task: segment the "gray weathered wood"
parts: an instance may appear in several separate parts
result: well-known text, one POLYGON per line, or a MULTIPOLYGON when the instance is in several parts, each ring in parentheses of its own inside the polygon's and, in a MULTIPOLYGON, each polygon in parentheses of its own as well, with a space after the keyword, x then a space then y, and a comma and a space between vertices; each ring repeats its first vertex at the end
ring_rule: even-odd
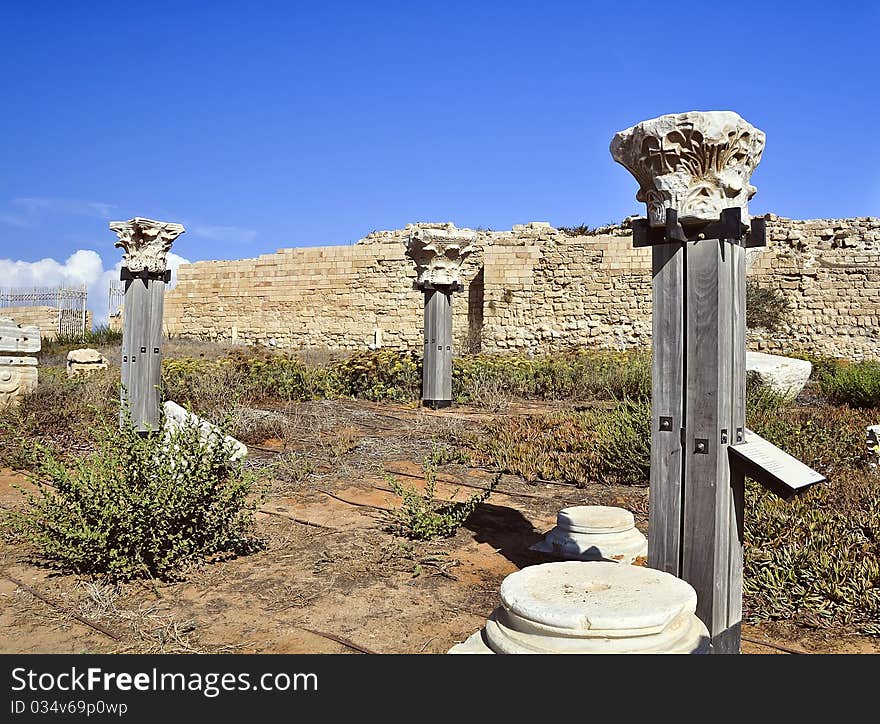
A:
MULTIPOLYGON (((739 243, 730 246, 731 256, 732 329, 731 402, 731 426, 728 449, 744 440, 746 420, 746 261, 747 255, 745 247, 739 243)), ((727 523, 730 529, 728 604, 729 633, 718 644, 718 650, 739 654, 741 647, 741 639, 745 482, 742 471, 729 464, 730 504, 727 523)))
POLYGON ((137 277, 126 281, 124 307, 122 357, 122 400, 128 407, 132 422, 138 431, 145 432, 158 429, 159 419, 159 386, 161 373, 161 350, 163 306, 165 283, 161 279, 137 277))
POLYGON ((653 298, 652 420, 649 524, 649 567, 680 576, 680 541, 681 531, 682 467, 681 430, 683 426, 683 368, 685 291, 684 282, 684 250, 681 244, 656 245, 653 249, 653 298))
POLYGON ((452 292, 442 289, 425 289, 424 294, 424 346, 422 392, 423 403, 427 405, 442 406, 451 403, 452 395, 452 313, 451 308, 452 292))
POLYGON ((730 549, 731 545, 730 512, 733 507, 726 447, 730 438, 733 415, 731 376, 733 355, 731 245, 728 241, 703 240, 688 243, 687 255, 686 370, 684 494, 682 538, 682 577, 694 587, 698 596, 697 614, 708 627, 714 646, 729 648, 730 549))

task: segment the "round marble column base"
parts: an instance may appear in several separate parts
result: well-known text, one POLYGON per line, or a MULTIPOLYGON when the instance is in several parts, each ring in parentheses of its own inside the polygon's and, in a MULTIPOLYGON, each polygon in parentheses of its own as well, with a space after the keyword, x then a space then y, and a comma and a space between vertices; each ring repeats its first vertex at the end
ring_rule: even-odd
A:
POLYGON ((551 554, 567 560, 632 562, 647 555, 647 539, 636 527, 632 513, 622 508, 603 506, 573 506, 561 510, 557 515, 557 526, 546 535, 544 540, 531 546, 531 550, 551 554))
POLYGON ((549 654, 608 654, 639 653, 700 654, 709 652, 709 636, 706 627, 695 615, 696 594, 689 584, 667 573, 651 569, 601 561, 593 562, 568 561, 531 566, 506 577, 501 588, 502 605, 492 613, 483 629, 451 649, 448 653, 549 654))

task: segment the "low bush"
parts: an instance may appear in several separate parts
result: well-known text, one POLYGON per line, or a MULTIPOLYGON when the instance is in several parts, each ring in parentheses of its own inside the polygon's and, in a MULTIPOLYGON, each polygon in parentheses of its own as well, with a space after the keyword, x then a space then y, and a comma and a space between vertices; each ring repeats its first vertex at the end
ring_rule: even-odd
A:
POLYGON ((575 412, 568 411, 546 415, 503 418, 489 422, 479 433, 471 436, 467 441, 476 462, 494 467, 502 471, 520 475, 531 481, 539 479, 559 480, 584 485, 588 482, 641 485, 648 485, 650 465, 650 404, 644 401, 622 400, 607 408, 593 408, 575 412))
POLYGON ((424 468, 426 485, 424 491, 410 485, 402 484, 390 475, 386 478, 395 494, 400 497, 401 501, 399 506, 386 513, 386 530, 396 535, 416 540, 430 540, 440 537, 449 537, 455 534, 477 507, 487 499, 500 481, 500 474, 495 476, 486 489, 475 493, 462 502, 438 501, 435 496, 436 480, 436 464, 430 457, 424 461, 424 468))
POLYGON ((98 371, 89 376, 68 377, 63 369, 42 366, 39 370, 39 383, 34 393, 21 397, 17 406, 0 410, 0 466, 21 468, 27 465, 26 452, 33 441, 52 440, 61 447, 91 445, 101 419, 113 416, 118 408, 120 385, 119 372, 111 369, 98 371))
POLYGON ((814 627, 847 626, 865 634, 880 635, 880 477, 874 472, 858 472, 850 470, 839 473, 828 483, 817 486, 791 501, 783 501, 751 482, 747 485, 744 578, 744 618, 750 622, 775 619, 787 619, 799 624, 814 627))
POLYGON ((54 355, 67 352, 72 349, 85 346, 92 347, 104 347, 122 344, 122 331, 110 329, 108 325, 101 325, 92 330, 87 330, 83 333, 61 333, 50 339, 42 339, 41 351, 42 355, 54 355))
POLYGON ((383 348, 378 350, 359 352, 333 365, 330 370, 333 380, 331 385, 335 392, 342 395, 371 400, 397 400, 402 401, 419 399, 421 389, 421 357, 415 353, 383 348))
POLYGON ((623 353, 597 350, 576 349, 532 358, 520 356, 482 354, 456 358, 453 365, 453 392, 457 399, 468 401, 478 398, 482 389, 488 387, 515 397, 553 400, 560 399, 582 400, 593 399, 649 399, 651 394, 651 354, 640 350, 623 353))
POLYGON ((870 454, 865 443, 867 426, 876 423, 880 416, 880 410, 854 410, 845 406, 823 405, 811 407, 781 406, 775 408, 754 404, 747 407, 747 420, 749 428, 796 458, 830 478, 843 471, 864 469, 870 460, 870 454))
POLYGON ((854 407, 880 407, 880 362, 874 361, 866 361, 852 364, 839 364, 824 372, 818 381, 822 393, 834 402, 850 405, 854 407))
POLYGON ((169 435, 140 436, 131 424, 122 427, 102 425, 96 452, 88 457, 63 460, 47 447, 37 444, 32 451, 31 467, 37 480, 37 492, 24 491, 28 504, 25 512, 12 514, 17 528, 36 548, 44 561, 65 571, 97 575, 113 581, 141 577, 170 578, 188 564, 211 557, 244 554, 258 549, 261 544, 251 533, 254 504, 248 501, 252 482, 239 465, 231 464, 221 436, 204 440, 197 424, 185 424, 169 435))

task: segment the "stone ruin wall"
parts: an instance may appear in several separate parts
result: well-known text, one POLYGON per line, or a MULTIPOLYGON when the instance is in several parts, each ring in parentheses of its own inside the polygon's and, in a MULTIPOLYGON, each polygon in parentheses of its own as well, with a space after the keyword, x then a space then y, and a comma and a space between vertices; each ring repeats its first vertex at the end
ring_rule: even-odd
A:
MULTIPOLYGON (((253 259, 223 262, 202 262, 180 267, 177 286, 166 295, 165 322, 167 333, 245 344, 359 350, 374 342, 374 329, 381 329, 383 346, 405 349, 421 349, 422 295, 412 287, 416 269, 404 255, 406 231, 376 231, 354 245, 287 249, 253 259)), ((516 225, 511 231, 478 231, 478 252, 467 259, 464 266, 465 291, 455 296, 453 325, 456 346, 465 351, 544 351, 578 345, 617 349, 650 345, 651 301, 650 249, 633 249, 629 230, 610 226, 593 235, 570 236, 544 223, 516 225)), ((784 293, 792 309, 780 331, 752 330, 749 334, 749 348, 773 352, 800 351, 859 359, 880 357, 880 218, 799 221, 767 215, 768 249, 751 251, 750 278, 784 293)))

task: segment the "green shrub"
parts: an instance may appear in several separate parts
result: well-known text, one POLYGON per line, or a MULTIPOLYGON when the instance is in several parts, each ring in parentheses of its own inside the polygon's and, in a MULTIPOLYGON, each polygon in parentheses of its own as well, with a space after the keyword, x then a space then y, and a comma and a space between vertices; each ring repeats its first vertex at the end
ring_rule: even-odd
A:
POLYGON ((467 444, 471 446, 475 460, 503 471, 520 475, 531 481, 538 479, 560 480, 582 485, 588 482, 645 485, 649 482, 650 458, 650 404, 645 401, 622 400, 607 408, 592 408, 580 411, 497 419, 487 423, 484 429, 469 438, 467 444))
POLYGON ((587 400, 585 399, 649 399, 651 394, 651 354, 640 350, 623 353, 600 350, 577 349, 532 358, 523 356, 482 354, 456 358, 453 363, 453 393, 457 400, 468 401, 479 397, 480 388, 490 386, 500 392, 523 398, 587 400))
POLYGON ((421 389, 421 357, 412 352, 399 351, 387 348, 377 350, 359 352, 331 367, 334 380, 333 386, 339 394, 376 401, 381 400, 414 400, 419 398, 421 389))
POLYGON ((230 373, 241 377, 252 395, 259 398, 272 397, 292 401, 300 401, 325 398, 331 396, 332 386, 327 370, 307 365, 293 354, 283 353, 253 353, 245 354, 239 351, 233 351, 225 361, 230 367, 230 373))
POLYGON ((203 441, 197 424, 185 424, 169 435, 140 436, 130 424, 121 429, 103 424, 97 452, 84 459, 61 460, 46 446, 36 445, 31 466, 38 479, 37 492, 24 492, 29 506, 24 513, 14 514, 17 526, 48 563, 66 571, 99 575, 115 581, 139 577, 169 578, 187 564, 213 556, 243 554, 257 549, 261 543, 250 534, 254 504, 247 502, 252 483, 240 466, 228 462, 228 452, 220 437, 203 441))
POLYGON ((880 362, 874 361, 867 361, 853 364, 840 364, 824 374, 819 380, 820 390, 832 401, 857 407, 880 407, 880 362))
POLYGON ((786 619, 812 627, 846 626, 866 634, 880 635, 880 475, 845 471, 836 476, 830 483, 817 486, 791 501, 783 501, 750 481, 747 487, 744 577, 744 619, 750 623, 773 619, 786 619))
POLYGON ((122 343, 122 330, 111 330, 108 325, 101 325, 92 330, 86 330, 84 334, 80 333, 61 333, 50 339, 43 339, 41 347, 41 354, 46 355, 65 353, 71 349, 84 346, 98 347, 118 345, 122 343))
POLYGON ((430 540, 440 537, 449 537, 454 535, 475 509, 489 497, 500 480, 500 474, 496 475, 485 490, 477 492, 461 502, 451 502, 439 501, 435 499, 436 476, 436 463, 430 458, 425 458, 424 465, 426 486, 424 492, 412 486, 403 484, 390 476, 385 476, 394 492, 401 500, 400 505, 386 513, 386 530, 400 536, 418 540, 430 540))

